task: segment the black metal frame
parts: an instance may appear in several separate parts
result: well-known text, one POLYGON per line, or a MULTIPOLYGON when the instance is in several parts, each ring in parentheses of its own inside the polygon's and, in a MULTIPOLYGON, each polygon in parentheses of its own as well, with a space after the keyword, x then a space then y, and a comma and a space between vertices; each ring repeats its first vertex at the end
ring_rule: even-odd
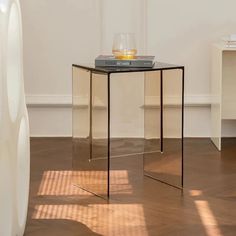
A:
POLYGON ((185 102, 184 97, 185 81, 185 69, 186 68, 182 67, 182 181, 181 179, 182 189, 184 186, 184 106, 185 102))
POLYGON ((163 107, 164 109, 163 104, 163 70, 161 70, 160 73, 160 138, 161 144, 160 148, 161 154, 164 152, 164 148, 163 133, 163 107))
POLYGON ((92 134, 93 126, 92 124, 93 120, 93 113, 92 109, 93 105, 93 99, 92 101, 93 95, 92 97, 93 85, 93 74, 91 70, 90 73, 90 85, 89 83, 90 88, 89 107, 89 117, 90 121, 89 136, 90 152, 89 161, 91 161, 93 157, 93 132, 92 134))
MULTIPOLYGON (((92 91, 92 87, 93 73, 106 74, 107 76, 107 104, 108 108, 107 110, 108 122, 107 126, 108 130, 108 138, 107 142, 108 148, 107 154, 108 164, 107 169, 108 167, 108 177, 107 198, 111 197, 110 196, 110 158, 111 144, 110 140, 111 122, 111 116, 110 112, 111 108, 110 100, 111 90, 111 74, 116 73, 142 72, 155 71, 160 71, 160 137, 161 143, 160 150, 162 154, 164 152, 163 131, 163 92, 163 71, 168 70, 182 70, 182 123, 182 132, 181 136, 182 142, 181 146, 182 150, 182 172, 181 185, 183 190, 184 182, 184 85, 185 71, 184 66, 180 66, 170 65, 168 67, 160 68, 131 68, 133 69, 127 68, 118 69, 108 68, 98 68, 91 66, 75 65, 73 63, 72 68, 76 67, 90 72, 90 109, 89 107, 90 115, 89 113, 90 121, 90 129, 89 133, 90 147, 90 161, 92 158, 93 153, 92 148, 92 91)), ((171 186, 176 187, 170 184, 152 177, 153 176, 145 175, 147 176, 171 186)), ((168 65, 167 63, 163 65, 168 65)), ((96 193, 93 194, 97 195, 96 193)))
POLYGON ((108 92, 107 90, 108 98, 108 189, 107 196, 109 199, 110 195, 110 152, 111 148, 110 135, 111 126, 110 123, 111 125, 110 119, 111 121, 110 110, 110 91, 111 93, 110 88, 110 81, 111 77, 109 72, 108 74, 107 81, 107 86, 108 92))

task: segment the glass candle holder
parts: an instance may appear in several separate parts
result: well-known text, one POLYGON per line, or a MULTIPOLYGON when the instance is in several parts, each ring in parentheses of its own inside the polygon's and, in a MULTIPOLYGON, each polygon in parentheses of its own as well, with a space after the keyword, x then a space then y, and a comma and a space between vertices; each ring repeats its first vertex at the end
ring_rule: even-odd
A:
POLYGON ((136 57, 137 51, 136 46, 135 37, 133 33, 120 33, 114 35, 113 45, 112 52, 115 57, 115 58, 120 59, 124 59, 122 60, 129 59, 133 59, 136 57))

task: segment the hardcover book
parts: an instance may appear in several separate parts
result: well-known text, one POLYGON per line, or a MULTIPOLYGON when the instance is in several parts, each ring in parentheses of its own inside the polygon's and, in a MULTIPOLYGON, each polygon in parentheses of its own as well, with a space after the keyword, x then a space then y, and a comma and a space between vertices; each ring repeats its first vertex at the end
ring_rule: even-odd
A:
POLYGON ((125 67, 146 68, 144 67, 148 68, 153 67, 155 57, 153 56, 137 56, 133 59, 116 59, 114 56, 110 55, 99 55, 95 60, 95 66, 98 67, 125 67))

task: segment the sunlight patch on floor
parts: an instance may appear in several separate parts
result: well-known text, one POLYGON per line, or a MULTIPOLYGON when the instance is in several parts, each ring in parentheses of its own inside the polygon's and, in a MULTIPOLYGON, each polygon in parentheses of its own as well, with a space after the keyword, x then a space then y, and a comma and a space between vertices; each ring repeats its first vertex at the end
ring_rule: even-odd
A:
POLYGON ((79 196, 83 195, 88 196, 93 195, 73 185, 72 176, 72 171, 44 171, 43 175, 37 195, 44 195, 65 196, 73 196, 77 195, 79 196))
POLYGON ((207 201, 199 200, 195 200, 197 201, 194 201, 198 211, 200 217, 203 225, 208 236, 222 236, 222 235, 217 222, 214 216, 214 215, 211 210, 207 201))
POLYGON ((145 236, 148 236, 148 232, 147 232, 143 208, 142 204, 92 204, 87 206, 75 205, 36 205, 32 218, 37 220, 42 219, 53 220, 57 219, 72 220, 84 224, 88 227, 93 231, 100 234, 112 236, 113 235, 145 236))
POLYGON ((195 197, 200 196, 204 193, 200 190, 189 190, 189 192, 190 196, 195 197))
MULTIPOLYGON (((101 192, 102 193, 106 192, 107 182, 107 171, 44 171, 43 175, 37 195, 43 196, 47 195, 60 196, 90 196, 91 194, 74 185, 83 186, 85 189, 87 185, 89 189, 93 189, 97 191, 97 193, 101 192)), ((113 170, 110 172, 111 180, 111 191, 115 194, 132 194, 133 192, 132 186, 129 184, 128 173, 126 170, 113 170)))

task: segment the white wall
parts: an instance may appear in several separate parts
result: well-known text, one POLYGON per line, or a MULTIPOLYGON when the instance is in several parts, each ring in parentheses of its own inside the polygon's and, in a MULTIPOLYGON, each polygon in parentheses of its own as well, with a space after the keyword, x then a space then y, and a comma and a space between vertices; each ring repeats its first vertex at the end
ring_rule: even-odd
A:
MULTIPOLYGON (((113 34, 122 31, 130 31, 136 34, 139 50, 142 53, 146 51, 150 54, 154 54, 159 62, 160 61, 186 65, 186 99, 185 136, 209 136, 210 110, 209 78, 210 74, 210 45, 224 35, 236 32, 236 21, 235 12, 236 2, 232 0, 197 0, 181 0, 177 1, 169 0, 79 0, 21 0, 23 16, 24 38, 24 50, 26 89, 29 108, 31 127, 31 136, 71 136, 71 64, 76 63, 93 61, 94 57, 100 53, 109 53, 111 47, 113 34)), ((125 114, 111 114, 117 119, 113 121, 114 127, 113 134, 119 136, 123 134, 134 136, 142 135, 142 115, 139 108, 133 110, 134 116, 129 115, 126 125, 121 119, 127 112, 128 107, 123 107, 125 114), (135 117, 139 117, 134 126, 127 125, 135 117)), ((113 100, 118 107, 118 96, 128 98, 133 87, 132 80, 127 80, 125 90, 121 79, 116 85, 113 100)), ((133 99, 134 107, 141 105, 140 97, 142 89, 142 79, 134 86, 138 92, 133 99)), ((232 135, 231 124, 228 124, 227 134, 232 135)))

